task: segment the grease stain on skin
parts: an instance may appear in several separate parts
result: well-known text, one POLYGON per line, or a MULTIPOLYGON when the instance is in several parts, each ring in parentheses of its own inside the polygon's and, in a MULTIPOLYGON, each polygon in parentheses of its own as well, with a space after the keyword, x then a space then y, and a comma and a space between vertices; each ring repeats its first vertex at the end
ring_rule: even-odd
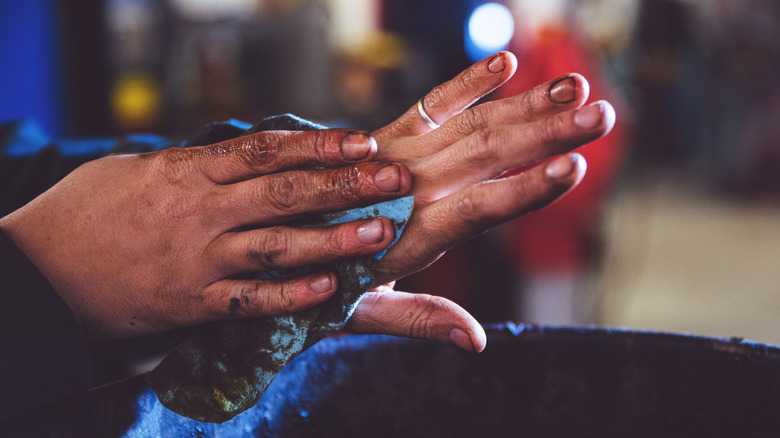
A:
POLYGON ((230 316, 232 317, 236 316, 238 309, 240 309, 241 305, 241 301, 237 298, 233 297, 235 298, 230 298, 228 308, 230 316))
MULTIPOLYGON (((199 421, 223 422, 256 405, 277 374, 295 357, 329 334, 342 329, 365 291, 374 283, 373 268, 387 250, 374 255, 336 263, 257 273, 255 278, 288 278, 320 270, 331 270, 337 275, 339 287, 337 293, 326 302, 292 315, 263 318, 233 319, 210 324, 177 346, 146 378, 162 405, 179 414, 199 421)), ((396 241, 401 236, 403 225, 410 217, 414 203, 412 196, 344 212, 323 214, 321 218, 337 217, 320 223, 308 222, 310 226, 327 226, 372 217, 373 210, 393 221, 396 241)), ((228 309, 233 317, 243 301, 248 304, 249 297, 230 297, 228 309)))

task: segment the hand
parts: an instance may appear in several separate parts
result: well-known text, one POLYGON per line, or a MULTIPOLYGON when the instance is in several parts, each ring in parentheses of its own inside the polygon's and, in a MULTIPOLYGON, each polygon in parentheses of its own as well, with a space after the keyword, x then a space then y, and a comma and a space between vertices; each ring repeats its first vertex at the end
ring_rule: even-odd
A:
MULTIPOLYGON (((434 89, 424 99, 424 107, 429 116, 441 126, 433 131, 424 121, 415 106, 391 124, 373 133, 379 145, 378 158, 405 163, 412 173, 415 210, 402 237, 388 252, 377 267, 376 280, 382 284, 419 271, 433 262, 445 251, 493 226, 550 204, 573 188, 584 176, 586 164, 582 156, 569 152, 577 147, 607 134, 615 123, 614 108, 603 100, 582 108, 590 93, 587 81, 580 75, 568 74, 512 98, 487 103, 465 110, 468 106, 509 79, 516 69, 516 60, 510 53, 502 52, 473 66, 454 79, 434 89), (505 172, 520 167, 527 169, 515 176, 500 178, 505 172)), ((445 298, 396 292, 386 287, 366 295, 346 327, 355 332, 378 332, 431 339, 453 343, 466 349, 480 351, 485 347, 485 332, 466 311, 445 298)))
POLYGON ((152 154, 111 156, 85 164, 28 205, 0 220, 0 226, 36 265, 75 314, 86 335, 96 337, 126 337, 168 330, 234 316, 260 316, 293 313, 328 299, 337 289, 336 276, 328 271, 288 280, 252 279, 243 274, 313 264, 376 253, 389 245, 394 235, 387 217, 316 229, 294 229, 280 224, 305 214, 338 210, 397 197, 408 192, 411 177, 403 164, 363 162, 374 158, 377 145, 367 134, 341 130, 301 132, 264 132, 204 147, 171 149, 152 154))

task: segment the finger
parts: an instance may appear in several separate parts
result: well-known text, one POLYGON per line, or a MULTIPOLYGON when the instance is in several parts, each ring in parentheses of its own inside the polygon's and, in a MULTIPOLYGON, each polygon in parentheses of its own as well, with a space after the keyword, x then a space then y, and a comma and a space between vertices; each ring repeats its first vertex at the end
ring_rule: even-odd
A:
POLYGON ((453 302, 441 297, 424 294, 415 294, 380 288, 378 291, 366 293, 359 302, 354 312, 348 321, 345 330, 356 333, 383 334, 423 339, 452 344, 468 351, 482 352, 486 344, 486 334, 478 322, 465 310, 453 302))
POLYGON ((403 236, 388 252, 376 267, 375 279, 378 285, 417 272, 436 260, 443 252, 469 239, 493 226, 546 206, 562 196, 578 184, 584 176, 587 166, 584 158, 580 154, 572 153, 541 164, 517 175, 511 177, 470 186, 436 202, 416 208, 415 214, 407 226, 403 236))
POLYGON ((292 314, 309 308, 330 298, 337 289, 338 285, 336 276, 328 271, 289 279, 248 279, 244 280, 230 279, 222 280, 212 284, 205 291, 205 298, 200 317, 203 322, 224 319, 228 317, 255 317, 272 316, 292 314))
POLYGON ((419 139, 415 151, 418 156, 424 156, 438 151, 478 131, 493 126, 512 125, 536 121, 569 109, 578 108, 586 102, 589 95, 589 84, 582 75, 571 73, 537 86, 532 89, 513 97, 491 102, 484 103, 466 110, 450 119, 438 129, 419 139))
POLYGON ((355 221, 333 226, 318 228, 295 228, 282 226, 222 234, 209 247, 209 254, 215 265, 220 267, 221 273, 225 276, 231 276, 243 273, 283 269, 335 261, 376 253, 386 248, 393 241, 394 233, 390 218, 380 217, 375 219, 355 221))
MULTIPOLYGON (((492 91, 505 82, 513 75, 517 67, 517 59, 509 52, 500 52, 471 66, 453 79, 436 87, 423 98, 423 106, 425 111, 435 123, 440 125, 454 115, 462 111, 480 98, 492 91)), ((415 104, 397 120, 374 133, 378 142, 388 139, 423 134, 431 131, 431 127, 422 119, 415 104)))
POLYGON ((275 172, 290 169, 339 166, 373 158, 377 151, 376 141, 365 132, 350 130, 317 130, 313 131, 266 131, 232 139, 211 145, 184 149, 172 149, 169 153, 172 159, 188 159, 195 160, 201 172, 214 182, 221 184, 232 183, 275 172))
POLYGON ((379 163, 373 162, 332 169, 281 172, 230 185, 217 187, 212 198, 219 205, 212 211, 219 211, 221 222, 230 228, 244 225, 261 224, 274 224, 284 222, 303 214, 311 214, 351 208, 397 197, 407 192, 411 186, 411 175, 404 165, 396 163, 379 163))
POLYGON ((509 170, 535 163, 555 155, 565 153, 607 134, 615 124, 615 111, 608 102, 598 101, 590 105, 551 116, 530 123, 483 129, 442 151, 418 160, 412 165, 411 170, 415 175, 415 194, 421 199, 436 200, 471 184, 492 179, 509 170))

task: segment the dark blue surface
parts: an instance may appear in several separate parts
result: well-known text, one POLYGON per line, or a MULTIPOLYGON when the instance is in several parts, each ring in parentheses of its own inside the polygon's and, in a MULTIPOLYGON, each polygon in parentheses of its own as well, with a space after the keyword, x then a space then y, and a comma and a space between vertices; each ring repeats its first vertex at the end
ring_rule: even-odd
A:
POLYGON ((55 0, 34 0, 16 1, 4 0, 0 9, 0 59, 3 63, 0 73, 0 121, 30 118, 37 120, 42 126, 44 131, 59 137, 63 133, 62 100, 62 71, 60 63, 60 48, 58 42, 55 0))
POLYGON ((780 427, 780 349, 735 338, 727 340, 684 335, 591 328, 546 327, 500 324, 486 326, 489 347, 479 355, 447 345, 385 336, 344 336, 325 339, 293 360, 276 378, 257 405, 223 424, 202 423, 181 417, 162 407, 142 377, 96 389, 83 397, 33 414, 5 428, 0 426, 0 436, 55 436, 136 437, 159 436, 230 437, 252 436, 275 437, 427 437, 525 436, 531 438, 565 437, 576 438, 607 437, 779 437, 780 427))

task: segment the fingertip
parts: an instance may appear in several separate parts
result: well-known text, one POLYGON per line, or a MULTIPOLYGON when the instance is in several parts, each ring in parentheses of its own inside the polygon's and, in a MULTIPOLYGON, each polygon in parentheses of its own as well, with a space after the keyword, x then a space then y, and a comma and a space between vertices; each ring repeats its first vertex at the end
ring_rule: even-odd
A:
POLYGON ((512 76, 515 72, 517 68, 517 59, 514 54, 508 51, 501 51, 487 58, 487 68, 489 72, 495 74, 502 73, 502 76, 507 78, 512 76))
POLYGON ((577 164, 577 158, 572 154, 566 154, 559 157, 554 158, 547 163, 545 170, 545 174, 549 179, 557 181, 564 180, 571 175, 576 168, 577 164))
POLYGON ((568 77, 572 77, 575 81, 577 85, 577 89, 579 89, 581 94, 580 99, 581 97, 580 105, 587 101, 589 97, 590 91, 590 86, 588 80, 582 75, 578 73, 569 73, 568 77))
POLYGON ((490 73, 496 74, 501 72, 505 70, 506 66, 505 60, 506 58, 504 53, 501 52, 494 55, 489 59, 487 64, 487 68, 490 73))
POLYGON ((448 337, 449 343, 467 351, 479 353, 483 351, 486 345, 487 339, 484 329, 479 324, 475 324, 469 330, 470 334, 464 329, 459 327, 455 327, 450 330, 448 337))
POLYGON ((598 101, 603 105, 604 111, 603 119, 604 129, 604 135, 608 134, 614 127, 616 120, 616 113, 614 107, 608 102, 604 100, 598 101))
POLYGON ((341 142, 340 150, 343 161, 353 162, 367 160, 373 158, 377 152, 377 144, 375 139, 367 133, 362 131, 352 131, 346 133, 341 142))
POLYGON ((313 275, 309 277, 309 284, 310 288, 314 293, 317 298, 323 300, 334 293, 337 289, 338 281, 335 275, 330 272, 321 272, 313 275))
POLYGON ((389 163, 379 163, 380 167, 375 171, 374 180, 375 187, 382 192, 398 195, 402 195, 406 193, 411 189, 412 183, 412 176, 407 166, 399 162, 391 162, 389 163))
POLYGON ((363 244, 378 250, 386 248, 392 241, 394 237, 394 227, 390 218, 383 216, 380 216, 359 221, 356 231, 358 238, 363 244))
POLYGON ((392 242, 392 241, 395 236, 395 232, 391 218, 386 217, 382 216, 377 218, 382 222, 384 228, 384 232, 383 241, 388 244, 392 242))
POLYGON ((376 140, 372 135, 368 134, 367 134, 369 145, 369 150, 368 154, 367 159, 373 159, 376 155, 378 151, 378 145, 376 140))
POLYGON ((581 154, 577 153, 572 153, 572 161, 574 162, 575 172, 575 181, 573 187, 577 185, 581 182, 585 175, 587 171, 587 162, 585 158, 581 154))
POLYGON ((378 244, 387 239, 387 228, 384 221, 379 218, 374 218, 363 221, 358 227, 356 231, 358 238, 363 244, 370 245, 378 244))
POLYGON ((483 327, 478 323, 474 328, 472 335, 472 342, 474 349, 477 353, 481 353, 485 349, 487 342, 487 338, 486 333, 483 327))
POLYGON ((462 349, 469 351, 473 351, 475 350, 470 338, 466 332, 460 328, 457 327, 450 330, 448 338, 450 343, 462 349))
POLYGON ((567 183, 569 186, 569 190, 579 184, 586 174, 587 168, 587 163, 584 157, 578 153, 570 153, 554 158, 548 162, 545 169, 545 175, 551 180, 557 183, 567 183))
POLYGON ((502 54, 504 54, 506 65, 507 63, 507 70, 509 70, 510 74, 514 74, 517 69, 518 63, 516 56, 511 52, 507 51, 503 51, 502 54))
POLYGON ((369 134, 370 150, 369 157, 371 158, 375 157, 378 151, 378 144, 374 136, 370 135, 369 134))
POLYGON ((399 171, 399 188, 398 193, 403 194, 407 193, 411 189, 412 183, 412 177, 411 173, 405 164, 397 163, 399 171))

